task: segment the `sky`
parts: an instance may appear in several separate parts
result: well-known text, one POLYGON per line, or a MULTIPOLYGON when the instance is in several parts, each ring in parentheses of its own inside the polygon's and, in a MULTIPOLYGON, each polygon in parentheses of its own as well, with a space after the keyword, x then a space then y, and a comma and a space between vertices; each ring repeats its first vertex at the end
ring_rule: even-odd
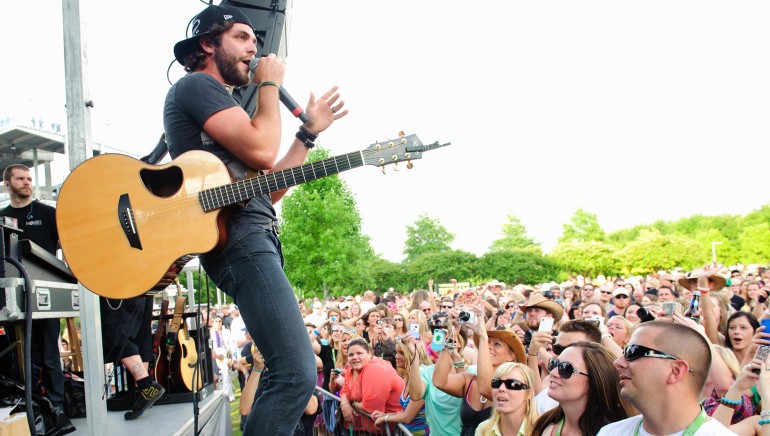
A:
MULTIPOLYGON (((364 167, 342 174, 354 195, 374 251, 392 261, 402 260, 406 230, 422 213, 434 218, 456 237, 452 246, 481 256, 499 235, 508 215, 516 215, 547 252, 553 245, 578 207, 596 215, 605 232, 659 220, 675 220, 695 214, 745 214, 768 203, 770 88, 770 2, 665 1, 635 2, 599 1, 489 2, 424 1, 294 0, 290 14, 284 87, 304 106, 311 91, 318 95, 337 84, 350 114, 323 132, 318 141, 334 155, 362 149, 379 140, 396 137, 399 131, 417 135, 424 142, 451 142, 451 146, 424 154, 412 169, 364 167)), ((150 153, 162 132, 162 104, 170 84, 167 78, 174 43, 185 38, 186 23, 206 5, 194 0, 166 0, 155 2, 112 2, 81 0, 88 94, 95 104, 91 112, 93 140, 138 157, 150 153)), ((0 40, 4 41, 4 67, 0 69, 0 115, 29 119, 29 114, 64 122, 65 87, 62 43, 61 0, 0 3, 0 40)), ((283 109, 284 150, 300 123, 283 109)), ((67 160, 57 161, 54 183, 66 177, 67 160)), ((172 82, 184 73, 175 63, 169 69, 172 82)))

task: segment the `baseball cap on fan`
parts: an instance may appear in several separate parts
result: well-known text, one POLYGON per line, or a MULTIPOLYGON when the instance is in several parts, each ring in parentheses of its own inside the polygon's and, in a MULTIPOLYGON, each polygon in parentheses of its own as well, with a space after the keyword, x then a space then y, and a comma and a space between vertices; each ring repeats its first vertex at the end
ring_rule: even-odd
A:
POLYGON ((175 44, 174 49, 174 54, 177 61, 182 65, 184 65, 186 57, 200 48, 198 38, 209 33, 212 27, 217 24, 222 25, 229 21, 236 23, 242 23, 247 25, 253 29, 253 25, 247 15, 237 8, 229 6, 210 5, 191 20, 192 36, 175 44))

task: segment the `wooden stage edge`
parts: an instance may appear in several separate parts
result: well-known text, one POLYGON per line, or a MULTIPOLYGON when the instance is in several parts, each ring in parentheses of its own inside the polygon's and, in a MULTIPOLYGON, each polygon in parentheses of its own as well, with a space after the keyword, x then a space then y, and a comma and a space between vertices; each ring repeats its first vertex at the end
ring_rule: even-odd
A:
MULTIPOLYGON (((107 420, 104 430, 106 435, 115 436, 126 436, 149 435, 159 436, 174 435, 194 435, 193 402, 183 403, 155 405, 147 411, 138 419, 131 421, 124 420, 125 411, 115 412, 107 411, 107 420)), ((232 427, 230 413, 230 404, 226 397, 221 390, 214 390, 211 394, 199 402, 198 430, 200 434, 215 436, 232 434, 232 427)), ((72 421, 77 430, 71 435, 78 436, 87 436, 93 434, 87 427, 87 418, 79 418, 72 421)))

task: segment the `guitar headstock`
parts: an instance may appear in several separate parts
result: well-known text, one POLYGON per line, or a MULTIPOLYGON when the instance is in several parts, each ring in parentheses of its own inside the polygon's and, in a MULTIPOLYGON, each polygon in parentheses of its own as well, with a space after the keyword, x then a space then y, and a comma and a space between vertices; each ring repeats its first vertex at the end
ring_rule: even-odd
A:
POLYGON ((424 151, 449 145, 449 143, 441 144, 437 142, 425 145, 420 140, 415 134, 405 135, 401 132, 400 136, 396 139, 381 141, 372 144, 362 152, 365 164, 382 167, 390 164, 394 164, 405 161, 410 163, 406 166, 410 167, 411 161, 421 159, 424 151))

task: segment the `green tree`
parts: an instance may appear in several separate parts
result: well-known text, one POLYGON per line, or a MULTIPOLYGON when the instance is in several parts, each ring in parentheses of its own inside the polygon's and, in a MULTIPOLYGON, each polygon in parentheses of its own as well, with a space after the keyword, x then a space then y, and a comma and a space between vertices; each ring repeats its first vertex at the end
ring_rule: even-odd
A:
POLYGON ((489 248, 490 252, 504 251, 508 251, 520 249, 534 249, 539 251, 540 244, 532 238, 528 236, 526 228, 517 216, 511 214, 507 216, 508 222, 503 225, 501 229, 502 237, 492 242, 489 248))
POLYGON ((553 280, 559 275, 559 269, 557 264, 541 254, 530 249, 517 250, 490 252, 486 253, 480 258, 478 266, 478 275, 484 277, 492 277, 508 284, 533 284, 553 280))
MULTIPOLYGON (((334 295, 357 292, 374 284, 366 269, 374 256, 368 237, 361 232, 361 219, 353 195, 343 180, 334 175, 303 184, 293 189, 282 201, 281 225, 283 249, 287 275, 291 283, 306 293, 321 294, 326 288, 334 295)), ((310 152, 308 162, 328 158, 329 152, 321 147, 317 147, 310 152)))
POLYGON ((596 215, 586 211, 579 207, 572 217, 569 223, 563 224, 563 233, 557 242, 565 242, 576 241, 580 242, 589 241, 604 241, 606 237, 604 230, 600 226, 596 215))
POLYGON ((746 264, 755 263, 767 264, 770 259, 770 225, 766 222, 747 227, 743 230, 740 236, 741 254, 742 258, 741 261, 746 264))
POLYGON ((371 262, 368 269, 369 274, 374 285, 369 288, 376 292, 381 293, 391 287, 403 292, 408 292, 412 290, 411 283, 405 275, 405 269, 403 264, 392 262, 386 259, 379 257, 375 257, 371 262))
POLYGON ((689 270, 706 262, 710 252, 705 250, 697 241, 690 237, 676 234, 664 235, 656 231, 645 231, 641 232, 640 236, 626 246, 619 256, 626 273, 637 274, 643 274, 661 270, 670 270, 677 267, 689 270))
POLYGON ((460 250, 446 250, 442 251, 436 251, 426 252, 420 255, 414 260, 406 264, 405 271, 412 289, 422 289, 426 288, 428 280, 432 277, 436 283, 447 283, 450 279, 454 278, 461 282, 470 279, 473 275, 477 267, 478 259, 474 254, 460 250))
POLYGON ((733 264, 741 261, 739 242, 737 238, 733 239, 727 238, 719 229, 713 228, 698 233, 693 237, 701 246, 701 250, 706 253, 712 253, 712 242, 720 242, 720 244, 715 246, 718 261, 723 264, 733 264))
POLYGON ((560 265, 562 269, 569 273, 585 275, 595 277, 600 274, 607 276, 613 275, 617 275, 621 270, 618 258, 618 249, 614 246, 605 242, 593 241, 577 242, 579 241, 573 241, 569 242, 562 242, 556 245, 549 255, 552 259, 560 265))
POLYGON ((439 220, 430 217, 422 213, 412 226, 406 226, 407 234, 405 245, 406 262, 408 263, 416 259, 420 256, 426 253, 447 251, 451 250, 451 243, 454 241, 455 235, 446 230, 439 220))

